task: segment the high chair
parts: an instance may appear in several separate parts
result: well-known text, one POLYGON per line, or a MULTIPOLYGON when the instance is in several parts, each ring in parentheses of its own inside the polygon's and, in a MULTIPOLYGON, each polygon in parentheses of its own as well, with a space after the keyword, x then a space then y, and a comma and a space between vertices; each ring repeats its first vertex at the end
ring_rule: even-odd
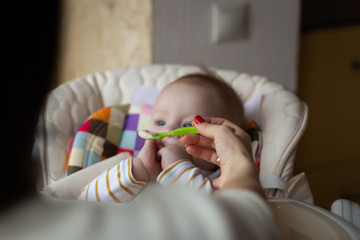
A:
MULTIPOLYGON (((97 72, 61 85, 50 93, 40 119, 35 143, 34 152, 41 162, 42 168, 42 186, 48 186, 55 185, 64 178, 67 159, 72 139, 77 130, 90 114, 105 106, 129 103, 135 86, 140 85, 161 89, 172 81, 183 75, 200 71, 198 67, 181 65, 159 64, 145 66, 127 67, 101 72, 97 72)), ((293 177, 293 170, 296 147, 306 127, 308 116, 308 106, 292 92, 286 89, 280 84, 263 77, 229 70, 213 69, 220 76, 232 86, 238 94, 244 104, 251 102, 249 109, 244 112, 248 120, 254 120, 260 126, 262 137, 262 147, 260 161, 260 179, 263 187, 274 211, 289 205, 288 209, 297 208, 299 213, 304 212, 304 206, 313 207, 312 195, 304 173, 293 177)), ((302 232, 301 228, 294 231, 294 225, 288 225, 285 236, 295 232, 302 232)), ((314 207, 316 214, 324 215, 321 209, 314 207)), ((283 218, 278 217, 278 222, 286 223, 283 218)), ((330 226, 333 222, 327 225, 326 216, 324 226, 330 226)), ((303 221, 297 218, 298 223, 303 221)))

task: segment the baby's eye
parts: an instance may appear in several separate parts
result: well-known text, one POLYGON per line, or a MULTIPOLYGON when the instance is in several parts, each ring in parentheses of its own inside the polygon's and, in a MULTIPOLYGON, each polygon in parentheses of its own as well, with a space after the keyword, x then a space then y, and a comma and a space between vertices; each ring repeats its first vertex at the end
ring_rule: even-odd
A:
POLYGON ((193 125, 190 123, 187 123, 183 124, 183 127, 191 127, 193 125))
POLYGON ((158 121, 158 126, 164 126, 166 124, 165 121, 158 121))

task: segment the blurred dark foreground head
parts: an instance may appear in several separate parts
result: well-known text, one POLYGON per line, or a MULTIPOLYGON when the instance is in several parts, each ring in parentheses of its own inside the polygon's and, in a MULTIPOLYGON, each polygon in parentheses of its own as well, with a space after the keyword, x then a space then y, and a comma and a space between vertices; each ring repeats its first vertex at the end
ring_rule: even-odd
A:
POLYGON ((36 179, 38 172, 38 167, 31 157, 33 137, 40 110, 54 78, 58 33, 60 6, 60 1, 54 0, 45 0, 41 1, 5 1, 2 5, 2 47, 1 56, 3 65, 1 72, 1 87, 2 127, 1 155, 2 165, 0 177, 1 186, 0 205, 0 211, 8 210, 22 201, 27 199, 36 193, 36 179))

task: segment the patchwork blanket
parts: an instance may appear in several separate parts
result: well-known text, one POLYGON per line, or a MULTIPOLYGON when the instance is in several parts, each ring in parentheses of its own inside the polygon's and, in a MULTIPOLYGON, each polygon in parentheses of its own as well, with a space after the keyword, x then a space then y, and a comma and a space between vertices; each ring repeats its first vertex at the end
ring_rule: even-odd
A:
MULTIPOLYGON (((129 152, 132 156, 136 156, 143 146, 146 141, 137 135, 138 130, 148 129, 150 122, 152 109, 152 105, 142 104, 128 104, 126 105, 116 105, 102 108, 90 115, 86 121, 81 126, 76 133, 72 142, 67 164, 66 175, 70 174, 104 160, 121 152, 129 152)), ((253 159, 259 167, 261 148, 261 131, 254 121, 250 121, 248 125, 247 131, 252 140, 253 159)))
POLYGON ((144 144, 145 140, 139 137, 137 131, 143 129, 147 129, 149 126, 152 109, 152 105, 142 104, 128 104, 126 105, 116 105, 102 108, 91 115, 89 117, 81 126, 76 133, 72 143, 68 160, 66 172, 68 176, 72 173, 115 155, 121 152, 129 152, 132 156, 136 156, 144 144))

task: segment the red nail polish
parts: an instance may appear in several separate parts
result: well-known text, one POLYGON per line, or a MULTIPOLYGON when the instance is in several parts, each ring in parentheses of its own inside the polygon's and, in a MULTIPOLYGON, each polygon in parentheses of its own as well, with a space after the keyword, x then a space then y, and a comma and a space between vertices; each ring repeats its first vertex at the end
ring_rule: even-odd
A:
POLYGON ((200 124, 206 121, 199 115, 198 115, 196 116, 195 116, 194 120, 195 124, 200 124))

